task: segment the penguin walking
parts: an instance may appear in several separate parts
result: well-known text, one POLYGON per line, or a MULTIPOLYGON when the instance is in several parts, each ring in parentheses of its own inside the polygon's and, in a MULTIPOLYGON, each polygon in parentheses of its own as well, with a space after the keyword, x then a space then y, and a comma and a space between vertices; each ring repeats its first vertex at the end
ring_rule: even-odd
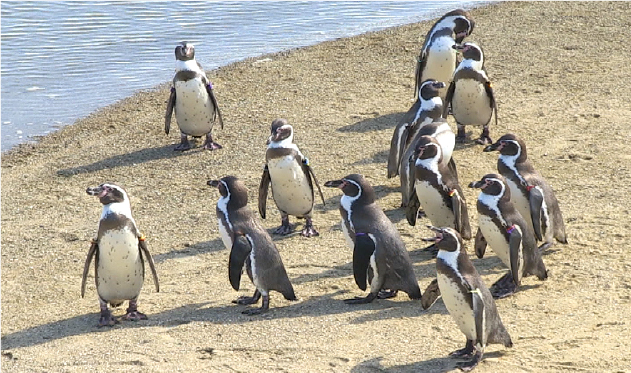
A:
POLYGON ((195 59, 195 49, 193 43, 183 42, 175 48, 176 66, 176 72, 173 80, 173 84, 167 106, 165 117, 165 134, 169 134, 172 115, 174 111, 181 134, 181 143, 173 150, 184 151, 191 149, 191 145, 188 139, 189 135, 198 138, 204 135, 207 136, 202 148, 212 150, 223 148, 218 143, 214 142, 211 133, 214 122, 218 122, 223 130, 223 121, 212 86, 200 64, 195 59))
POLYGON ((421 84, 418 93, 417 98, 415 102, 395 128, 391 141, 387 167, 387 177, 391 178, 398 175, 401 163, 402 155, 409 146, 414 134, 424 126, 442 117, 442 102, 438 91, 446 86, 444 82, 440 82, 432 79, 428 79, 421 84))
POLYGON ((272 194, 277 207, 281 211, 282 225, 273 232, 285 236, 294 230, 289 221, 289 214, 306 219, 305 227, 300 234, 305 237, 311 237, 319 235, 312 222, 312 212, 315 201, 314 186, 318 189, 323 204, 325 204, 322 192, 308 160, 300 151, 297 145, 293 143, 293 127, 284 119, 276 119, 272 123, 266 156, 266 161, 259 188, 259 197, 258 204, 261 217, 266 219, 266 205, 269 185, 272 184, 272 194))
MULTIPOLYGON (((461 234, 464 239, 471 239, 471 230, 465 198, 457 178, 448 167, 441 163, 443 157, 441 145, 434 138, 427 136, 422 136, 419 140, 412 158, 415 162, 415 189, 410 193, 412 197, 407 209, 406 215, 408 222, 412 226, 416 225, 417 216, 419 207, 421 207, 434 226, 444 226, 453 228, 461 234)), ((436 246, 432 244, 429 248, 433 255, 437 252, 436 246)))
POLYGON ((137 302, 144 280, 144 259, 148 262, 153 275, 156 292, 159 292, 159 282, 153 259, 149 251, 144 237, 140 232, 132 216, 130 203, 127 193, 120 186, 108 183, 104 183, 96 187, 90 187, 86 189, 87 194, 98 197, 103 206, 101 217, 98 226, 97 238, 93 239, 87 255, 82 276, 81 291, 81 297, 84 297, 88 270, 95 257, 95 278, 100 307, 100 317, 98 326, 112 326, 120 322, 112 316, 108 307, 108 303, 113 307, 118 307, 127 299, 128 307, 122 319, 134 321, 147 319, 146 315, 138 311, 137 302))
POLYGON ((552 246, 555 238, 559 243, 567 244, 567 239, 563 217, 555 194, 544 178, 536 171, 527 157, 527 152, 525 142, 513 134, 506 134, 493 144, 485 147, 484 152, 498 151, 500 154, 497 165, 499 173, 505 178, 511 192, 511 200, 520 213, 532 228, 538 241, 544 241, 539 248, 540 252, 552 246))
POLYGON ((353 271, 355 282, 362 291, 367 289, 367 281, 371 292, 365 297, 360 297, 344 300, 348 304, 363 304, 372 302, 377 297, 384 298, 396 296, 399 290, 404 291, 412 299, 420 299, 422 295, 414 272, 411 260, 397 229, 376 203, 376 198, 373 188, 363 176, 358 174, 351 174, 339 180, 327 181, 324 186, 334 188, 340 188, 344 193, 340 201, 341 224, 347 243, 353 250, 353 271))
MULTIPOLYGON (((457 43, 462 43, 465 37, 470 35, 474 29, 475 23, 473 19, 469 13, 461 9, 457 9, 447 13, 437 21, 427 33, 422 47, 417 60, 415 75, 415 96, 423 82, 429 79, 450 83, 455 69, 457 65, 457 54, 452 46, 457 43)), ((445 90, 442 88, 440 96, 443 101, 445 97, 445 90)))
POLYGON ((272 239, 251 210, 247 205, 247 190, 244 184, 234 176, 226 176, 219 180, 208 180, 207 185, 218 188, 221 195, 217 203, 216 212, 220 234, 225 247, 230 250, 229 265, 229 279, 233 288, 238 291, 240 287, 241 274, 244 268, 256 289, 252 297, 242 296, 232 303, 245 305, 256 304, 262 295, 262 307, 245 310, 243 314, 254 315, 269 311, 269 290, 279 291, 288 300, 297 300, 293 287, 289 279, 279 253, 272 239))
MULTIPOLYGON (((540 280, 546 280, 547 272, 536 243, 534 232, 511 202, 511 193, 503 176, 496 174, 487 174, 479 181, 470 183, 469 187, 481 189, 477 202, 480 233, 491 248, 505 265, 510 269, 508 273, 497 281, 491 288, 491 292, 495 298, 504 298, 514 293, 520 284, 522 278, 533 274, 540 280)), ((480 257, 484 255, 483 249, 485 245, 476 244, 476 250, 483 250, 475 253, 480 257)))
POLYGON ((468 256, 460 234, 452 228, 445 227, 441 228, 430 227, 436 234, 435 238, 425 239, 434 241, 439 250, 436 259, 437 278, 429 285, 423 296, 422 303, 423 308, 427 309, 434 303, 438 296, 442 296, 446 308, 467 340, 464 348, 454 351, 451 355, 457 357, 467 357, 471 360, 457 363, 458 367, 464 371, 470 371, 481 361, 485 349, 488 344, 500 344, 509 348, 513 346, 511 338, 502 321, 496 307, 493 297, 468 256))
POLYGON ((461 45, 454 45, 453 48, 461 52, 464 57, 455 71, 444 101, 443 117, 446 118, 450 108, 457 123, 457 142, 464 142, 466 138, 465 125, 476 125, 483 126, 482 134, 475 142, 479 144, 488 144, 492 143, 490 136, 489 125, 494 114, 497 127, 497 105, 491 83, 484 68, 484 55, 481 47, 474 43, 468 42, 461 45))

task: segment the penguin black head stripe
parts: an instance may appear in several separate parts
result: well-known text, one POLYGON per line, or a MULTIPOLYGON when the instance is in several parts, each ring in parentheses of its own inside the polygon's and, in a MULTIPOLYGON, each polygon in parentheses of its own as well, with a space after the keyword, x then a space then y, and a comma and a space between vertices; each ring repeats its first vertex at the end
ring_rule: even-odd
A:
POLYGON ((417 159, 431 159, 438 156, 438 162, 442 162, 442 150, 440 146, 437 141, 433 138, 429 136, 421 136, 418 142, 413 156, 417 159))
POLYGON ((440 94, 440 89, 445 88, 446 84, 443 82, 439 82, 433 79, 428 79, 422 83, 419 92, 419 97, 420 99, 428 101, 435 97, 438 97, 440 94))
POLYGON ((475 61, 484 62, 484 55, 481 47, 474 43, 470 42, 467 42, 463 44, 454 44, 453 48, 461 52, 464 59, 474 60, 475 61))
POLYGON ((101 203, 105 205, 112 203, 117 203, 125 201, 127 199, 126 192, 122 188, 118 186, 113 184, 103 183, 96 187, 90 187, 86 189, 87 194, 94 196, 98 196, 101 203))
POLYGON ((219 180, 208 180, 207 185, 218 188, 220 193, 223 198, 228 198, 228 204, 233 208, 239 208, 247 205, 248 198, 247 193, 247 189, 243 182, 233 176, 226 176, 219 180))
POLYGON ((433 241, 435 244, 437 249, 447 251, 455 251, 464 245, 462 239, 460 235, 457 231, 452 228, 448 227, 443 227, 439 228, 432 226, 428 226, 428 228, 434 231, 436 235, 434 238, 423 239, 429 241, 433 241))
POLYGON ((455 39, 458 44, 467 36, 471 34, 475 26, 475 22, 471 16, 468 12, 462 9, 456 9, 445 14, 437 23, 438 25, 443 20, 449 18, 453 18, 454 25, 453 30, 456 36, 455 39))
POLYGON ((506 187, 506 183, 504 177, 498 174, 487 174, 479 181, 470 183, 469 187, 481 189, 483 193, 493 196, 497 196, 510 199, 510 190, 506 187))
POLYGON ((504 135, 497 140, 497 142, 488 146, 483 150, 486 152, 495 151, 499 151, 501 155, 513 156, 517 156, 517 162, 524 162, 527 158, 527 153, 525 143, 515 135, 510 133, 504 135))
POLYGON ((272 122, 271 132, 270 136, 268 140, 268 144, 272 142, 279 142, 293 136, 293 128, 286 120, 281 118, 282 119, 277 119, 272 122))
POLYGON ((324 185, 327 187, 336 187, 342 190, 345 195, 351 197, 355 200, 355 198, 363 204, 370 204, 376 200, 374 190, 361 174, 351 174, 340 180, 327 181, 324 185))
POLYGON ((195 58, 195 49, 194 45, 185 41, 180 44, 180 45, 176 46, 175 51, 175 55, 177 60, 185 61, 192 60, 195 58))

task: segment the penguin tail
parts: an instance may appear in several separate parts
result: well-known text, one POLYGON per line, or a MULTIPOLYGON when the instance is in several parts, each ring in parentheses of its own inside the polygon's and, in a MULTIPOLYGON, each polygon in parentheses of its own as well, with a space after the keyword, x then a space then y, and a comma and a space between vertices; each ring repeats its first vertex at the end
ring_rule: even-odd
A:
POLYGON ((419 287, 417 286, 416 288, 410 289, 412 290, 407 292, 407 293, 410 299, 417 300, 422 299, 422 293, 419 287))
POLYGON ((289 288, 291 289, 282 292, 283 295, 286 300, 293 301, 297 301, 298 299, 295 294, 293 288, 289 288))

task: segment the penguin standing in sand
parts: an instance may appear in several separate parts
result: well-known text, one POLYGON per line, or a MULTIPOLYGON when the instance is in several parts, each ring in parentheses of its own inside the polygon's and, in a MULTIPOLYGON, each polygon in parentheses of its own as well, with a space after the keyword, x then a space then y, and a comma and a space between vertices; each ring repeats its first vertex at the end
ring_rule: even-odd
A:
POLYGON ((483 126, 483 131, 476 143, 485 145, 492 143, 490 136, 489 125, 494 114, 497 127, 497 105, 491 83, 484 69, 484 57, 482 49, 475 43, 468 42, 461 45, 454 45, 453 48, 461 52, 464 57, 455 71, 444 101, 443 117, 446 118, 450 108, 453 116, 457 123, 457 142, 464 142, 466 138, 465 125, 474 125, 483 126))
POLYGON ((118 307, 127 299, 128 307, 122 319, 135 321, 147 319, 147 316, 137 310, 137 299, 141 291, 144 280, 144 258, 149 264, 153 277, 157 292, 159 292, 159 282, 153 259, 148 249, 144 236, 140 233, 132 216, 130 203, 126 192, 119 186, 112 184, 105 183, 95 187, 86 188, 87 194, 98 197, 103 206, 96 239, 93 239, 85 262, 81 287, 81 297, 84 297, 87 276, 91 262, 95 257, 95 280, 101 309, 98 327, 115 325, 119 321, 113 317, 108 307, 108 303, 114 307, 118 307))
POLYGON ((464 371, 470 371, 481 361, 485 348, 489 344, 501 344, 507 347, 512 347, 512 339, 504 326, 498 313, 494 299, 469 258, 462 240, 458 232, 450 228, 442 228, 430 227, 436 234, 435 238, 425 239, 433 241, 439 250, 436 259, 437 278, 429 285, 422 298, 422 307, 427 310, 441 295, 448 311, 467 339, 466 346, 462 349, 453 352, 450 356, 461 357, 470 357, 468 361, 458 363, 457 366, 464 371))
POLYGON ((220 149, 222 146, 213 141, 211 132, 215 121, 223 128, 223 121, 212 86, 200 64, 195 59, 195 49, 193 43, 183 42, 175 48, 176 64, 176 73, 173 79, 173 84, 167 106, 165 117, 165 133, 169 134, 172 115, 174 111, 181 134, 181 143, 173 150, 182 151, 192 149, 188 139, 189 135, 198 138, 205 134, 206 138, 202 148, 211 150, 220 149))
POLYGON ((302 236, 309 237, 320 235, 313 226, 311 215, 315 201, 314 190, 316 186, 324 205, 324 198, 320 187, 307 159, 293 142, 293 127, 284 119, 276 119, 272 123, 266 156, 266 163, 259 187, 259 212, 262 218, 266 218, 266 205, 269 185, 272 184, 272 194, 277 207, 281 211, 282 223, 280 227, 276 229, 274 233, 284 235, 291 233, 292 229, 289 220, 289 214, 306 219, 305 226, 301 233, 302 236))
MULTIPOLYGON (((536 245, 534 233, 526 221, 516 209, 510 199, 510 191, 503 176, 496 174, 487 174, 479 181, 470 183, 469 187, 481 189, 477 202, 479 230, 486 242, 506 266, 510 269, 508 273, 497 281, 491 288, 491 292, 495 298, 507 297, 515 292, 520 284, 521 278, 530 275, 535 275, 540 280, 546 280, 547 272, 539 250, 536 245)), ((484 256, 484 252, 477 252, 485 247, 476 242, 476 253, 480 257, 484 256)))
MULTIPOLYGON (((462 43, 465 37, 470 35, 474 29, 475 23, 473 19, 469 13, 461 9, 457 9, 447 13, 436 22, 428 32, 426 36, 417 61, 415 76, 415 95, 423 82, 429 79, 450 83, 455 69, 457 65, 457 54, 452 46, 457 43, 462 43)), ((443 88, 440 95, 444 102, 445 93, 443 88)))
POLYGON ((235 290, 239 290, 241 275, 244 268, 256 289, 252 297, 242 296, 232 303, 245 305, 256 304, 262 296, 262 307, 246 310, 241 313, 252 315, 268 312, 269 306, 269 290, 279 291, 288 300, 297 300, 279 253, 273 241, 247 204, 247 190, 244 184, 234 176, 227 176, 219 180, 208 180, 207 185, 218 188, 221 195, 217 203, 216 211, 221 238, 226 248, 230 250, 229 265, 229 279, 232 286, 235 290))
POLYGON ((376 203, 376 198, 373 188, 361 174, 351 174, 340 180, 327 181, 324 186, 341 189, 344 194, 340 201, 340 211, 342 218, 342 228, 348 244, 353 250, 353 272, 356 283, 361 290, 366 290, 367 281, 370 289, 368 296, 344 300, 348 304, 360 304, 369 303, 378 297, 385 298, 396 296, 398 289, 406 292, 411 299, 420 299, 422 295, 414 272, 411 260, 397 229, 376 203))
POLYGON ((537 240, 545 242, 539 247, 540 252, 551 246, 554 239, 563 244, 567 244, 567 240, 564 223, 558 201, 552 189, 545 180, 534 168, 528 159, 525 142, 512 134, 506 134, 493 144, 486 147, 484 152, 499 151, 500 155, 497 163, 498 170, 505 178, 511 192, 511 199, 520 213, 533 229, 537 240))
MULTIPOLYGON (((471 239, 471 231, 465 197, 456 177, 447 166, 441 163, 442 159, 442 148, 434 138, 427 136, 422 136, 419 140, 412 158, 415 162, 415 189, 410 192, 411 197, 406 214, 408 224, 415 226, 419 207, 421 207, 433 225, 450 227, 455 229, 466 239, 471 239)), ((433 245, 428 248, 435 254, 437 249, 433 245)))

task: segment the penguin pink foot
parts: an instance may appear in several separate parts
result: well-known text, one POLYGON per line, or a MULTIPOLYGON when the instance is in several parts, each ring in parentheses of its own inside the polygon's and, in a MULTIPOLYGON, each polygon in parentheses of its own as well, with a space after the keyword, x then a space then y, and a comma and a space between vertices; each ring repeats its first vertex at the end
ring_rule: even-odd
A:
POLYGON ((98 327, 110 326, 111 327, 119 323, 121 323, 113 317, 107 306, 106 302, 104 308, 103 307, 103 303, 101 306, 101 310, 98 327))
POLYGON ((191 145, 186 135, 182 134, 181 137, 181 143, 174 148, 174 151, 186 151, 191 149, 191 145))
POLYGON ((269 310, 269 295, 264 295, 262 300, 262 306, 259 308, 250 309, 242 311, 242 314, 249 315, 256 315, 268 312, 269 310))
POLYGON ((219 144, 213 141, 212 137, 209 132, 209 134, 206 135, 206 139, 203 146, 203 149, 210 150, 216 150, 224 148, 219 144))
POLYGON ((319 234, 313 225, 312 220, 309 216, 308 218, 306 218, 305 228, 301 231, 301 235, 304 237, 312 237, 319 236, 319 234))
POLYGON ((289 221, 289 217, 287 216, 283 216, 281 226, 274 230, 273 234, 284 235, 282 236, 287 235, 293 232, 295 227, 291 225, 289 221))
POLYGON ((147 320, 149 318, 144 314, 142 313, 137 310, 137 304, 135 300, 130 300, 129 302, 129 306, 126 311, 126 314, 121 317, 122 320, 131 321, 147 320))

